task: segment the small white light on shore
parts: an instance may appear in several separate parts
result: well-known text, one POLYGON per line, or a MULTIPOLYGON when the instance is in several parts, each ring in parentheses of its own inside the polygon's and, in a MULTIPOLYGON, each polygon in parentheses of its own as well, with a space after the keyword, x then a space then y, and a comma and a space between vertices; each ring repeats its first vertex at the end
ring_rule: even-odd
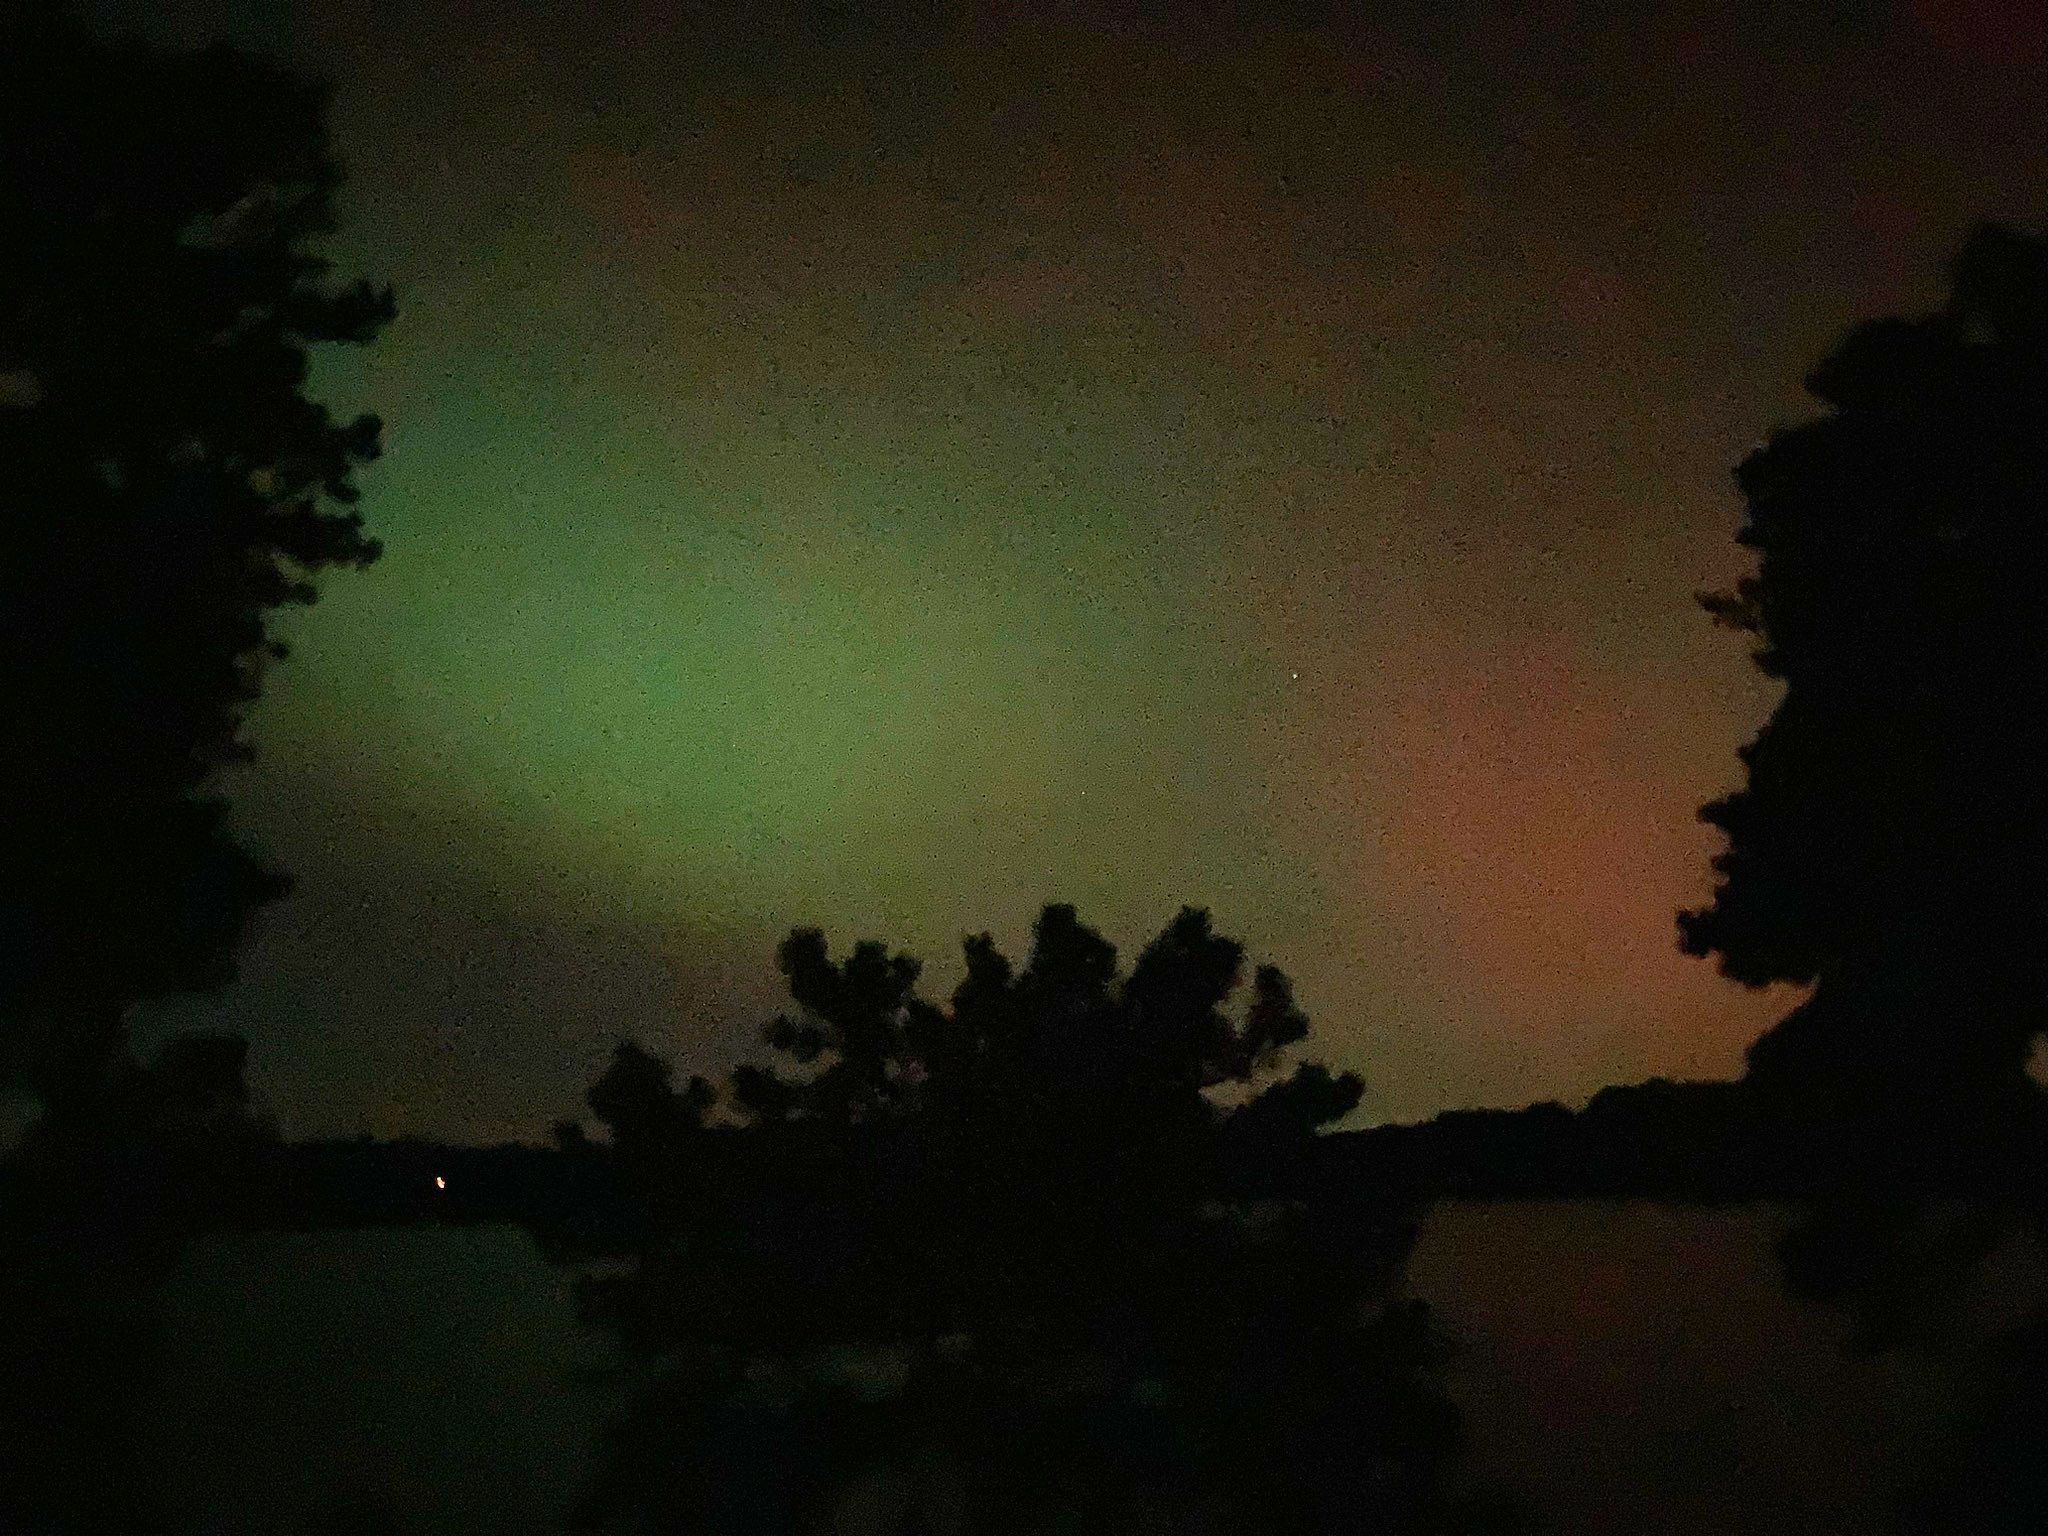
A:
POLYGON ((447 1186, 445 1177, 437 1175, 434 1179, 434 1183, 437 1190, 445 1190, 447 1186))

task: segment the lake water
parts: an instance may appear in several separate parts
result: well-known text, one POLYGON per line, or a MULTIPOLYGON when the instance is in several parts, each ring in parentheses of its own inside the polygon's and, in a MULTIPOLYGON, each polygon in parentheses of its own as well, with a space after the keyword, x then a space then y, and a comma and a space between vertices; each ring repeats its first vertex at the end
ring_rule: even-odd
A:
POLYGON ((1977 1283, 1900 1347, 1874 1356, 1849 1350, 1851 1328, 1838 1312, 1787 1296, 1771 1249, 1792 1216, 1774 1208, 1589 1202, 1445 1203, 1432 1212, 1409 1265, 1408 1286, 1439 1309, 1464 1341, 1445 1384, 1467 1413, 1474 1467, 1524 1491, 1560 1532, 1586 1536, 1879 1536, 1898 1529, 1894 1501, 1927 1472, 1982 1378, 1980 1350, 2043 1293, 2045 1264, 2033 1242, 2014 1239, 1992 1256, 1977 1283))
MULTIPOLYGON (((595 1430, 616 1399, 601 1375, 614 1359, 602 1339, 579 1327, 567 1282, 518 1227, 420 1226, 234 1237, 210 1243, 190 1257, 173 1290, 172 1364, 155 1427, 173 1501, 205 1529, 252 1533, 302 1531, 310 1517, 366 1515, 383 1505, 406 1536, 547 1532, 584 1475, 595 1430)), ((358 1519, 337 1519, 336 1531, 365 1531, 358 1519)))
MULTIPOLYGON (((1784 1295, 1769 1248, 1788 1218, 1768 1208, 1561 1203, 1445 1203, 1431 1214, 1409 1268, 1409 1289, 1433 1302, 1463 1341, 1446 1383, 1470 1417, 1473 1471, 1523 1490, 1563 1533, 1871 1533, 1894 1528, 1887 1502, 1924 1468, 1973 1379, 1973 1349, 2012 1319, 2044 1282, 2038 1252, 2014 1244, 1995 1258, 1989 1281, 1911 1346, 1869 1359, 1845 1352, 1846 1324, 1784 1295)), ((428 1227, 225 1238, 194 1252, 174 1286, 173 1368, 152 1417, 152 1460, 175 1504, 210 1529, 252 1533, 304 1531, 309 1515, 341 1516, 335 1530, 370 1531, 377 1508, 408 1536, 548 1532, 586 1472, 597 1427, 617 1399, 609 1348, 577 1325, 566 1281, 516 1228, 428 1227)))

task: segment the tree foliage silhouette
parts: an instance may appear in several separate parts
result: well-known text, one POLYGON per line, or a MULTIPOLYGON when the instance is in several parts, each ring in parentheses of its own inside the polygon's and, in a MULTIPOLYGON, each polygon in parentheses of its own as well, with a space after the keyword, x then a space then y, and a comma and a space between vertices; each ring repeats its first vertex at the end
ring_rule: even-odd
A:
POLYGON ((1824 413, 1773 435, 1737 471, 1748 514, 1738 540, 1758 553, 1757 569, 1733 590, 1701 599, 1716 620, 1757 637, 1756 665, 1786 689, 1769 722, 1742 751, 1745 786, 1701 811, 1727 838, 1712 904, 1680 916, 1682 944, 1743 983, 1816 982, 1813 998, 1751 1048, 1751 1079, 1831 1115, 1884 1117, 1953 1135, 1985 1123, 1987 1105, 2024 1115, 2029 1044, 2045 1023, 2048 804, 2038 777, 2048 730, 2048 398, 2048 242, 2007 228, 1981 227, 1954 263, 1951 297, 1936 314, 1861 325, 1807 379, 1824 413))
POLYGON ((286 889, 286 878, 230 835, 215 773, 248 755, 243 718, 284 647, 271 630, 276 609, 312 602, 320 570, 368 564, 379 553, 354 510, 353 470, 378 454, 378 420, 337 421, 305 394, 310 345, 370 341, 394 313, 389 290, 334 282, 317 244, 332 228, 340 173, 326 141, 324 88, 225 47, 189 55, 97 39, 71 19, 25 8, 0 25, 0 625, 0 673, 9 684, 9 746, 0 756, 0 1073, 55 1103, 89 1098, 120 1053, 124 1010, 140 999, 223 983, 248 914, 286 889))
POLYGON ((965 975, 945 1007, 917 997, 918 963, 869 941, 835 962, 817 930, 797 930, 778 953, 796 1008, 768 1026, 768 1043, 789 1065, 734 1074, 735 1105, 750 1128, 720 1132, 731 1152, 724 1181, 698 1178, 668 1241, 647 1247, 633 1272, 590 1287, 595 1312, 671 1366, 619 1425, 611 1458, 581 1511, 589 1528, 636 1531, 1443 1531, 1500 1528, 1510 1515, 1445 1492, 1457 1416, 1426 1381, 1442 1343, 1423 1308, 1370 1305, 1413 1237, 1412 1216, 1360 1198, 1246 1200, 1241 1164, 1355 1105, 1359 1080, 1307 1067, 1233 1108, 1209 1092, 1270 1081, 1309 1028, 1279 970, 1260 968, 1241 1008, 1243 949, 1186 909, 1121 974, 1114 948, 1065 906, 1046 907, 1021 970, 984 934, 965 941, 965 975))
POLYGON ((243 1194, 269 1130, 248 1114, 242 1041, 201 1035, 175 1042, 147 1069, 128 1055, 124 1016, 138 1000, 225 982, 248 914, 286 889, 284 877, 230 834, 216 773, 248 755, 243 719, 283 647, 270 627, 277 609, 312 601, 319 571, 368 563, 378 552, 353 510, 353 471, 379 450, 375 418, 338 422, 305 394, 309 346, 371 340, 393 313, 389 291, 333 282, 316 246, 332 228, 339 173, 326 143, 324 89, 226 48, 191 55, 98 38, 58 7, 10 7, 0 19, 0 666, 9 714, 0 759, 0 1085, 39 1098, 44 1115, 0 1172, 0 1380, 0 1526, 10 1530, 162 1530, 123 1445, 159 1329, 160 1282, 184 1238, 243 1194))
MULTIPOLYGON (((1936 314, 1863 324, 1810 375, 1807 388, 1827 408, 1817 420, 1775 433, 1737 472, 1749 514, 1739 537, 1760 559, 1735 591, 1702 598, 1716 620, 1758 637, 1757 665, 1786 689, 1766 727, 1742 751, 1746 785, 1701 813, 1727 836, 1712 904, 1680 916, 1681 943, 1744 983, 1813 982, 1812 996, 1750 1048, 1748 1083, 1780 1123, 1802 1119, 1825 1129, 1804 1144, 1833 1164, 1828 1193, 1779 1247, 1791 1287, 1847 1306, 1866 1349, 1887 1346, 1957 1289, 2023 1210, 2040 1229, 2048 1115, 2026 1068, 2048 1004, 2048 801, 2038 769, 2048 742, 2048 239, 1989 225, 1973 232, 1953 266, 1950 298, 1936 314)), ((2038 1529, 2045 1515, 2040 1449, 2048 1435, 2048 1401, 2037 1385, 2048 1315, 2038 1311, 2008 1342, 1999 1378, 1966 1449, 1909 1512, 1917 1530, 2038 1529)))
MULTIPOLYGON (((715 1099, 715 1091, 705 1078, 693 1076, 681 1092, 672 1087, 670 1065, 631 1040, 618 1043, 606 1070, 590 1089, 586 1099, 595 1117, 608 1129, 613 1147, 628 1158, 647 1159, 672 1155, 702 1128, 703 1115, 715 1099)), ((580 1124, 573 1135, 580 1137, 580 1124)))
MULTIPOLYGON (((915 996, 919 963, 868 940, 835 966, 819 930, 798 930, 780 947, 779 960, 800 1014, 779 1016, 766 1032, 770 1047, 811 1073, 797 1080, 760 1066, 735 1076, 735 1097, 753 1119, 853 1123, 909 1115, 1023 1129, 1103 1124, 1124 1141, 1175 1125, 1204 1125, 1230 1116, 1202 1095, 1208 1090, 1263 1081, 1275 1073, 1282 1052, 1309 1032, 1284 973, 1272 965, 1257 968, 1242 1019, 1231 1019, 1224 1007, 1243 986, 1243 946, 1213 932, 1207 912, 1186 908, 1144 950, 1128 978, 1118 977, 1114 947, 1080 923, 1073 907, 1055 904, 1040 913, 1029 963, 1019 974, 986 933, 964 941, 965 975, 944 1010, 915 996)), ((1363 1088, 1356 1076, 1309 1065, 1252 1101, 1261 1120, 1287 1119, 1308 1130, 1355 1108, 1363 1088)))

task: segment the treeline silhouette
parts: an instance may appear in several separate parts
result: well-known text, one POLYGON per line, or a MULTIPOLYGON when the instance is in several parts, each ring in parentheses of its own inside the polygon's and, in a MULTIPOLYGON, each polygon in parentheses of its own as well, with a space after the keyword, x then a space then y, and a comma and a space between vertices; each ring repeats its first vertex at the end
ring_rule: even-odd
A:
MULTIPOLYGON (((1512 1199, 1635 1198, 1688 1202, 1808 1201, 1831 1197, 1862 1170, 1865 1150, 1861 1127, 1792 1109, 1748 1080, 1679 1082, 1658 1078, 1640 1084, 1604 1088, 1577 1112, 1551 1101, 1520 1109, 1450 1110, 1420 1124, 1332 1134, 1325 1157, 1356 1177, 1388 1182, 1432 1198, 1512 1199)), ((2048 1168, 2048 1122, 2036 1117, 2027 1136, 2014 1135, 2013 1177, 2048 1168)), ((1982 1190, 1974 1164, 1962 1160, 1925 1169, 1929 1188, 1964 1196, 1982 1190)))
MULTIPOLYGON (((1785 1117, 1777 1104, 1743 1081, 1656 1079, 1603 1089, 1577 1111, 1552 1100, 1515 1109, 1447 1110, 1424 1122, 1325 1131, 1297 1140, 1240 1147, 1213 1170, 1221 1188, 1234 1197, 1280 1200, 1374 1199, 1403 1208, 1445 1198, 1487 1200, 1643 1199, 1684 1203, 1815 1201, 1837 1190, 1859 1150, 1855 1139, 1812 1117, 1785 1117)), ((634 1155, 564 1119, 549 1146, 510 1144, 488 1147, 370 1138, 275 1144, 240 1162, 221 1220, 245 1228, 355 1227, 420 1222, 514 1222, 529 1227, 566 1255, 630 1253, 645 1239, 650 1220, 634 1155)), ((820 1135, 807 1147, 716 1121, 690 1124, 684 1145, 692 1178, 722 1201, 767 1204, 809 1180, 825 1180, 831 1145, 820 1135)), ((1949 1193, 1973 1195, 1981 1188, 1967 1169, 1951 1173, 1949 1193)), ((629 1041, 619 1054, 661 1066, 661 1060, 629 1041)), ((2032 1142, 2028 1156, 2048 1154, 2048 1135, 2032 1142)))

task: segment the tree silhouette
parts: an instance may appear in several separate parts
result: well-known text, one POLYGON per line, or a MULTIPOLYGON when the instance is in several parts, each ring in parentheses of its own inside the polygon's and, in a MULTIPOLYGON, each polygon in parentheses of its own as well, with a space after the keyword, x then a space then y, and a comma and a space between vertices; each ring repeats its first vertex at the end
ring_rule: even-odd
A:
POLYGON ((1120 975, 1114 948, 1065 906, 1046 907, 1021 970, 984 934, 965 941, 966 975, 943 1008, 916 996, 917 962, 870 941, 835 963, 817 930, 794 932, 778 954, 797 1009, 771 1023, 766 1038, 793 1068, 735 1073, 735 1099, 752 1128, 719 1133, 747 1152, 671 1209, 677 1228, 642 1251, 632 1273, 586 1288, 595 1312, 669 1367, 617 1428, 611 1457, 580 1512, 588 1528, 627 1531, 1446 1531, 1502 1528, 1511 1513, 1445 1492, 1457 1416, 1426 1380, 1443 1346, 1425 1309, 1372 1304, 1405 1253, 1413 1222, 1365 1197, 1248 1199, 1234 1178, 1253 1147, 1294 1140, 1358 1102, 1358 1079, 1311 1066, 1233 1108, 1209 1091, 1268 1080, 1309 1028, 1279 970, 1260 968, 1241 1010, 1243 950, 1188 908, 1120 975))
MULTIPOLYGON (((715 1091, 706 1079, 694 1075, 681 1093, 672 1086, 670 1065, 631 1040, 618 1043, 606 1071, 591 1087, 586 1099, 595 1117, 608 1129, 614 1149, 631 1158, 656 1159, 671 1154, 702 1128, 703 1115, 715 1100, 715 1091)), ((580 1139, 580 1126, 571 1120, 573 1135, 580 1139)))
MULTIPOLYGON (((674 1222, 677 1204, 693 1200, 698 1184, 691 1154, 700 1148, 705 1113, 716 1100, 716 1090, 702 1076, 692 1076, 680 1092, 673 1085, 671 1064, 628 1039, 617 1044, 607 1068, 587 1092, 586 1103, 608 1133, 613 1164, 624 1190, 644 1205, 657 1228, 674 1222)), ((557 1144, 566 1152, 584 1148, 580 1123, 567 1120, 557 1130, 557 1144)))
MULTIPOLYGON (((1883 1347, 1960 1283, 2007 1232, 2015 1206, 2043 1225, 2044 1099, 2026 1072, 2048 1000, 2048 801, 2038 771, 2048 740, 2048 535, 2048 239, 1990 225, 1971 234, 1953 267, 1950 298, 1936 314, 1862 325, 1808 377, 1822 416, 1773 435, 1737 472, 1749 513, 1739 538, 1760 553, 1757 569, 1732 592, 1702 599, 1717 620, 1758 637, 1757 666, 1786 687, 1772 718, 1742 752, 1747 784, 1701 813, 1728 837, 1712 905, 1680 916, 1681 943, 1744 983, 1812 982, 1812 996, 1750 1048, 1748 1084, 1779 1123, 1805 1118, 1827 1129, 1803 1143, 1831 1163, 1823 1198, 1779 1248, 1792 1288, 1848 1306, 1865 1347, 1883 1347)), ((1944 1532, 2039 1528, 2045 1515, 2040 1449, 2048 1440, 2048 1397, 2038 1387, 2048 1316, 2039 1310, 2012 1338, 1967 1448, 1909 1512, 1916 1528, 1944 1532)))
POLYGON ((88 1104, 121 1054, 123 1013, 136 1000, 225 982, 248 913, 286 890, 286 878, 230 835, 214 774, 248 755, 243 719, 281 645, 270 629, 277 608, 313 601, 315 574, 333 565, 365 565, 379 553, 354 511, 353 469, 378 453, 376 418, 338 422, 304 394, 310 345, 371 340, 394 312, 389 290, 333 282, 316 245, 332 228, 339 171, 326 143, 324 88, 225 47, 191 55, 99 40, 69 18, 21 8, 0 25, 0 626, 0 675, 8 679, 8 745, 0 760, 0 1078, 26 1085, 53 1107, 88 1104))
POLYGON ((335 421, 304 393, 310 345, 371 340, 393 313, 389 291, 331 282, 317 242, 331 230, 339 174, 326 143, 323 88, 225 48, 192 55, 99 39, 59 8, 11 7, 0 20, 0 670, 9 710, 0 761, 0 1084, 40 1099, 44 1115, 0 1173, 0 1380, 0 1526, 10 1530, 161 1530, 146 1481, 130 1475, 123 1441, 159 1328, 160 1279, 196 1222, 228 1216, 260 1175, 268 1129, 249 1115, 241 1040, 200 1036, 175 1042, 147 1069, 126 1050, 125 1015, 138 1000, 225 982, 247 916, 286 889, 285 877, 231 836, 215 774, 248 755, 243 718, 283 646, 270 629, 276 609, 312 601, 318 572, 376 557, 354 511, 353 470, 378 450, 377 420, 335 421))
POLYGON ((1758 552, 1758 567, 1732 591, 1701 599, 1717 620, 1757 637, 1756 665, 1786 688, 1769 722, 1742 751, 1745 786, 1701 811, 1727 838, 1712 904, 1680 916, 1682 944, 1743 983, 1816 982, 1813 997, 1750 1050, 1751 1078, 1760 1089, 1828 1115, 1916 1127, 1919 1152, 1944 1144, 1949 1157, 1983 1154, 1986 1131, 2026 1120, 2035 1099, 2023 1074, 2048 984, 2048 802, 2038 770, 2048 739, 2048 470, 2048 241, 2002 227, 1983 227, 1961 249, 1948 302, 1936 314, 1861 325, 1807 379, 1824 413, 1773 435, 1737 471, 1748 513, 1738 540, 1758 552))
POLYGON ((1072 906, 1054 904, 1040 913, 1028 966, 1019 974, 986 933, 964 941, 966 973, 945 1010, 914 996, 920 964, 871 940, 835 966, 819 930, 797 930, 778 954, 800 1014, 779 1016, 765 1033, 769 1045, 812 1073, 796 1080, 759 1066, 735 1075, 735 1097, 754 1119, 855 1124, 904 1116, 1073 1134, 1083 1125, 1105 1125, 1124 1143, 1174 1126, 1206 1125, 1241 1113, 1311 1128, 1355 1108, 1363 1088, 1356 1076, 1311 1066, 1232 1113, 1204 1098, 1205 1091, 1270 1078, 1286 1048, 1304 1039, 1309 1029, 1282 971, 1259 966, 1241 1021, 1223 1011, 1243 983, 1243 946, 1213 932, 1207 912, 1187 907, 1146 947, 1127 980, 1117 977, 1115 948, 1080 923, 1072 906))

